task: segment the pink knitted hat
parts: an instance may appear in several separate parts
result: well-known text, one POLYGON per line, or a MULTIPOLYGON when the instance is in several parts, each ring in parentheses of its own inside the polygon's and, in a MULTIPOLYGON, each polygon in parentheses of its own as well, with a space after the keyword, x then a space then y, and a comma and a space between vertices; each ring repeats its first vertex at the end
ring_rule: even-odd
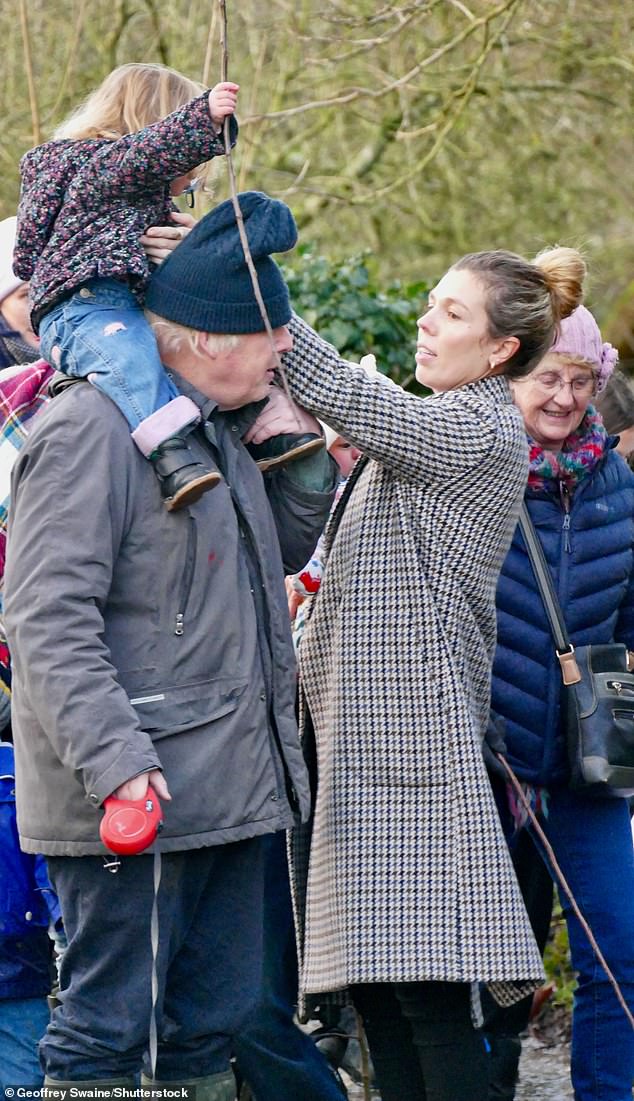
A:
POLYGON ((560 322, 557 340, 551 349, 551 353, 570 356, 591 364, 595 368, 597 379, 597 392, 602 392, 618 361, 618 352, 610 343, 602 341, 600 330, 591 312, 581 304, 573 311, 571 315, 560 322))

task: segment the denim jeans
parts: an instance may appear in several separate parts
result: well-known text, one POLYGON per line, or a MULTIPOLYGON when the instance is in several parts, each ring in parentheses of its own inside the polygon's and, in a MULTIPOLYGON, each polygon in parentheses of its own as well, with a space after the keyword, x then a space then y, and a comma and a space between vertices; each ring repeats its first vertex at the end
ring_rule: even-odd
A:
MULTIPOLYGON (((540 816, 540 822, 571 891, 624 995, 627 1004, 634 1013, 634 853, 627 800, 593 798, 562 788, 553 788, 548 794, 546 817, 540 816)), ((574 998, 571 1061, 571 1075, 576 1101, 631 1101, 634 1072, 634 1032, 565 894, 560 890, 562 908, 567 922, 572 966, 579 976, 574 998)))
MULTIPOLYGON (((254 839, 196 850, 163 854, 159 894, 158 1003, 158 1046, 157 1079, 168 1081, 201 1077, 229 1071, 233 1037, 259 1000, 262 959, 263 838, 254 839)), ((58 1080, 103 1080, 150 1071, 147 1054, 151 1007, 152 959, 150 925, 153 897, 153 855, 123 857, 116 875, 105 869, 102 857, 48 857, 50 878, 60 899, 68 943, 62 959, 60 1000, 40 1048, 42 1066, 49 1077, 58 1080)))
POLYGON ((0 999, 0 1089, 18 1086, 42 1086, 43 1078, 38 1059, 38 1042, 44 1034, 50 1019, 47 998, 42 996, 32 998, 0 999))
POLYGON ((328 1064, 311 1039, 294 1022, 294 1011, 297 998, 297 957, 287 865, 285 835, 276 833, 264 839, 267 850, 264 919, 264 965, 263 1000, 239 1032, 234 1049, 240 1073, 248 1083, 257 1101, 342 1101, 342 1095, 328 1064))
POLYGON ((154 335, 129 287, 123 282, 113 279, 93 280, 48 312, 40 323, 41 353, 54 367, 70 377, 87 378, 116 404, 133 430, 145 419, 180 394, 163 368, 154 335))

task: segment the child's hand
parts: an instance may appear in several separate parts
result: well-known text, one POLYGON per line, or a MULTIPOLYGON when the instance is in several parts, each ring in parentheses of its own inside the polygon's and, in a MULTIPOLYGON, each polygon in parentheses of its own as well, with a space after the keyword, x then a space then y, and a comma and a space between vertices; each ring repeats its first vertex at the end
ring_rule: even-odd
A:
POLYGON ((294 589, 293 584, 294 577, 290 576, 286 576, 285 582, 290 621, 294 622, 299 608, 306 598, 304 594, 294 589))
POLYGON ((172 212, 171 217, 176 224, 169 226, 152 226, 141 236, 140 240, 147 259, 156 265, 160 264, 178 245, 196 224, 195 219, 190 214, 178 212, 172 212))
POLYGON ((237 94, 239 89, 239 85, 232 82, 221 82, 214 86, 209 94, 209 107, 211 119, 214 125, 218 130, 222 129, 225 118, 235 113, 237 99, 237 94))

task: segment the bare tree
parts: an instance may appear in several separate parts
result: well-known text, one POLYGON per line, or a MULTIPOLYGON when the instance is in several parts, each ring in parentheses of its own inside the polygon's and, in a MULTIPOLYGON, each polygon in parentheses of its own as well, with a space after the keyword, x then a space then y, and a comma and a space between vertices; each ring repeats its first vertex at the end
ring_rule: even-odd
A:
MULTIPOLYGON (((296 213, 303 236, 329 255, 344 255, 360 248, 372 249, 384 278, 435 275, 455 256, 470 249, 501 245, 529 253, 555 241, 583 246, 595 275, 594 298, 610 302, 630 282, 634 247, 630 230, 634 152, 631 123, 634 67, 634 10, 619 0, 439 0, 435 0, 226 0, 231 76, 240 82, 240 140, 234 157, 239 188, 256 187, 285 197, 296 213)), ((0 198, 5 216, 13 211, 18 194, 18 157, 36 140, 44 140, 63 116, 116 64, 133 59, 161 60, 211 84, 220 78, 221 49, 215 0, 20 0, 21 20, 12 0, 0 0, 0 26, 4 47, 3 132, 0 198)), ((215 197, 228 195, 226 177, 220 165, 215 197)))

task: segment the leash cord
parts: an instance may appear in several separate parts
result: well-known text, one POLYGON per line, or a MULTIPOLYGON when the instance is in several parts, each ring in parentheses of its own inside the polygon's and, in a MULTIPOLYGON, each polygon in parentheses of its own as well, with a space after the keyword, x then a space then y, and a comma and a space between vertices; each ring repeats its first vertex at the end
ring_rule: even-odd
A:
POLYGON ((517 777, 509 764, 501 754, 495 753, 497 760, 501 762, 520 801, 527 813, 533 827, 543 846, 559 884, 565 892, 573 911, 579 922, 624 1011, 633 1030, 634 1030, 634 1017, 627 1004, 620 987, 615 977, 603 955, 588 923, 582 914, 571 890, 558 863, 553 850, 543 830, 517 777))
POLYGON ((152 1080, 155 1081, 158 1048, 157 1019, 158 984, 157 963, 159 940, 158 895, 161 879, 161 853, 156 851, 153 858, 153 871, 154 893, 150 927, 152 956, 151 991, 152 1000, 149 1033, 149 1052, 152 1080))

